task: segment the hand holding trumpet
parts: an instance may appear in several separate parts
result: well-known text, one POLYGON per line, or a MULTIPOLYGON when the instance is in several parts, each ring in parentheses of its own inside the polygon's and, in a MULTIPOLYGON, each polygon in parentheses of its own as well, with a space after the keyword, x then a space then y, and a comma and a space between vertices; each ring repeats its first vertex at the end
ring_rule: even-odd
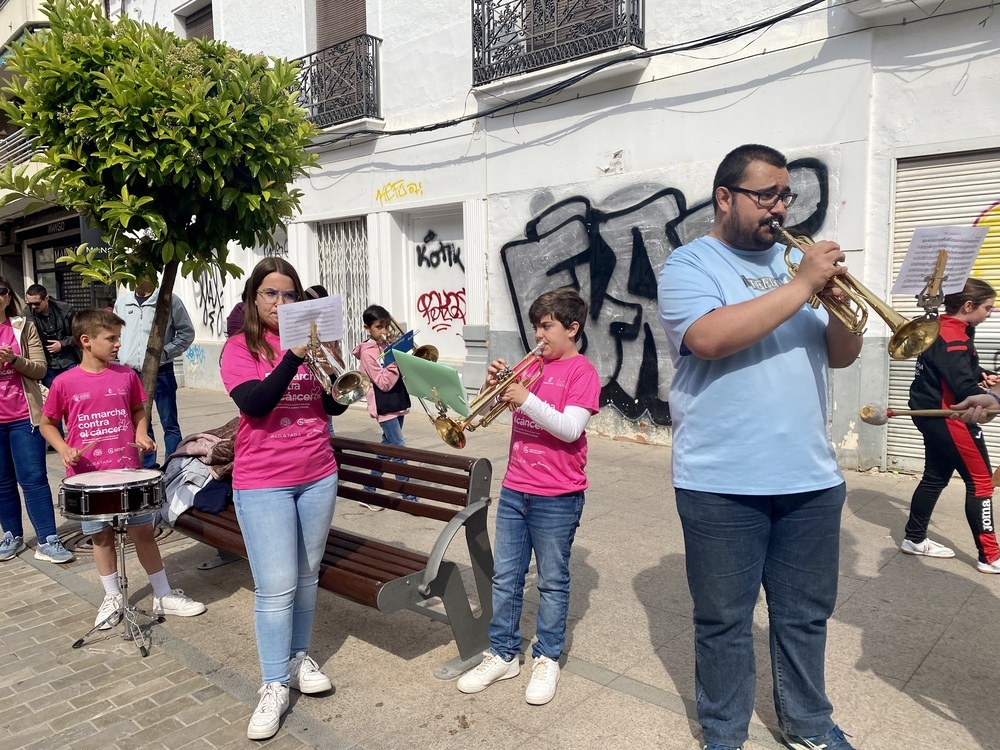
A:
MULTIPOLYGON (((513 380, 497 397, 498 402, 511 404, 513 408, 521 406, 527 399, 531 391, 519 380, 513 380)), ((502 358, 493 361, 488 367, 487 380, 482 390, 492 389, 510 373, 510 365, 502 358)))

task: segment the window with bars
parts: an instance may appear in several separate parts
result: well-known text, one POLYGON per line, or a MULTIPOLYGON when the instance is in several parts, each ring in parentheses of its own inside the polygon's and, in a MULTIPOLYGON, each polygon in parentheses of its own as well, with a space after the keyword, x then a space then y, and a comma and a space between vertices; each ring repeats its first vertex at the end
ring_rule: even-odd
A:
POLYGON ((366 337, 362 320, 362 314, 369 304, 367 225, 365 217, 318 224, 317 229, 319 249, 320 282, 332 294, 340 294, 342 298, 344 331, 343 351, 347 362, 351 361, 347 355, 366 337))

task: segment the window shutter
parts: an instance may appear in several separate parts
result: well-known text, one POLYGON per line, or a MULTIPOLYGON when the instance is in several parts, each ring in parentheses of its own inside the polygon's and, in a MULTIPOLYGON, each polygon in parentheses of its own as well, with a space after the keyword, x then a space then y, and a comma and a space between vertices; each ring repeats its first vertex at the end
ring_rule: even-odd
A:
POLYGON ((214 39, 214 31, 212 5, 208 5, 194 12, 190 15, 186 17, 184 22, 186 37, 190 39, 195 38, 214 39))
POLYGON ((367 33, 366 14, 366 0, 316 0, 316 50, 322 50, 344 41, 367 33))

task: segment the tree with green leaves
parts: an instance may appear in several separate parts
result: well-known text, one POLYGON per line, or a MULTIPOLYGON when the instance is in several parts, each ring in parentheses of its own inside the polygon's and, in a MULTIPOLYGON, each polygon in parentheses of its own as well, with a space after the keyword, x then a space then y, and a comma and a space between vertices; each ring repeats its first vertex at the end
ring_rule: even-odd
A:
POLYGON ((143 369, 143 385, 152 397, 176 274, 197 277, 216 268, 224 278, 242 276, 243 269, 227 260, 230 241, 247 247, 267 245, 273 231, 298 209, 302 191, 291 186, 316 160, 305 150, 316 132, 297 102, 297 67, 288 61, 238 51, 217 40, 182 39, 165 29, 123 17, 113 22, 102 15, 100 5, 83 0, 47 0, 42 7, 51 27, 35 31, 15 45, 6 65, 15 74, 0 103, 7 115, 40 149, 28 164, 0 172, 1 205, 17 199, 34 199, 25 212, 55 204, 78 212, 102 232, 103 248, 81 246, 63 258, 88 281, 135 286, 136 280, 162 273, 157 309, 143 369))

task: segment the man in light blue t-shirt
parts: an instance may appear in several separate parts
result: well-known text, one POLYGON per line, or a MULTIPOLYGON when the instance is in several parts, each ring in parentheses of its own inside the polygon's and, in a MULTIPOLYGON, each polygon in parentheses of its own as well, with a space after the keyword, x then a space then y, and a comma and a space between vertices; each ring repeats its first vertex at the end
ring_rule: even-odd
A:
POLYGON ((839 563, 840 518, 847 490, 827 433, 829 368, 849 367, 860 353, 862 341, 834 317, 808 303, 846 268, 836 265, 845 258, 836 242, 818 242, 804 255, 792 250, 799 271, 792 278, 770 222, 784 223, 796 195, 790 191, 786 157, 772 148, 745 144, 727 155, 717 170, 713 186, 714 226, 710 234, 675 250, 665 262, 659 280, 659 310, 676 371, 671 384, 670 409, 673 422, 673 485, 684 534, 688 583, 694 603, 697 708, 707 750, 735 750, 746 741, 754 702, 753 610, 763 584, 769 604, 775 707, 783 740, 792 749, 852 750, 852 746, 834 722, 824 680, 826 625, 836 603, 839 563))

